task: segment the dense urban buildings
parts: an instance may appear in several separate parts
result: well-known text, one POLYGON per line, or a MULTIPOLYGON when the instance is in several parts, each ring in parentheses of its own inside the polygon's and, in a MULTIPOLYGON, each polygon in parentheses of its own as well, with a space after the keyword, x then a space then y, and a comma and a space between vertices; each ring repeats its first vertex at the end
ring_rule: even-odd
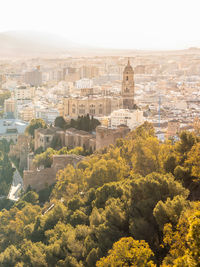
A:
POLYGON ((54 122, 55 118, 59 115, 63 116, 66 120, 88 114, 96 117, 105 125, 114 127, 112 113, 121 109, 126 109, 130 110, 139 109, 144 116, 144 119, 153 123, 162 139, 168 136, 168 124, 175 119, 179 122, 180 129, 192 129, 195 118, 199 118, 200 111, 199 106, 199 88, 200 80, 198 75, 200 68, 200 64, 198 59, 199 51, 194 49, 189 49, 182 52, 166 52, 162 54, 155 52, 150 54, 144 53, 135 54, 128 59, 120 56, 104 57, 105 56, 53 59, 44 59, 40 58, 32 60, 29 59, 25 60, 20 59, 12 63, 4 61, 1 68, 1 77, 2 90, 11 92, 9 98, 5 100, 2 108, 5 118, 14 118, 24 120, 28 122, 34 118, 42 118, 49 124, 54 122), (25 81, 25 73, 34 72, 36 77, 40 80, 39 84, 33 84, 33 82, 25 81))

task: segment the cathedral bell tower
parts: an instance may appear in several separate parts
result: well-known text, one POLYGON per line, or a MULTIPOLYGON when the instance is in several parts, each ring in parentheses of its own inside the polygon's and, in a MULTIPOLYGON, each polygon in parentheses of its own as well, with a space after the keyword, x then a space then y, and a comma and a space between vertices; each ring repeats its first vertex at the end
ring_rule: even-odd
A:
POLYGON ((123 108, 126 109, 133 109, 134 107, 134 73, 133 69, 130 64, 130 63, 129 59, 127 65, 125 68, 123 73, 122 90, 121 94, 123 99, 123 108))

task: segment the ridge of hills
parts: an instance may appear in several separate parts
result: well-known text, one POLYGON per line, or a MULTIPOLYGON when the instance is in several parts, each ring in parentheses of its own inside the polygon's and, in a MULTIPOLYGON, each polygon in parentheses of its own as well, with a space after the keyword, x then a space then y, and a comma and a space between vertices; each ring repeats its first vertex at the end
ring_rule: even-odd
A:
POLYGON ((180 50, 159 51, 153 50, 148 50, 126 49, 115 49, 95 47, 78 44, 68 40, 58 35, 46 33, 30 31, 9 31, 5 32, 0 32, 0 58, 23 57, 52 57, 83 56, 89 55, 90 56, 98 55, 103 56, 126 56, 145 55, 150 54, 154 55, 167 54, 200 54, 200 49, 196 47, 192 47, 188 49, 180 50))

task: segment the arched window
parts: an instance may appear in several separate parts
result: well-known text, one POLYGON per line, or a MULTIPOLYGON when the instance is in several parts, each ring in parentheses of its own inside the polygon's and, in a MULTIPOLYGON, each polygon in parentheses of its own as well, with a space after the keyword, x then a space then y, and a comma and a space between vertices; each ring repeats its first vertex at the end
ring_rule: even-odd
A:
POLYGON ((85 105, 81 104, 80 106, 79 104, 79 114, 85 114, 85 105))
POLYGON ((75 115, 76 111, 76 105, 74 103, 72 106, 72 113, 74 113, 75 115))
POLYGON ((126 76, 126 81, 128 81, 128 76, 126 76))
POLYGON ((90 104, 89 112, 91 115, 95 115, 95 105, 94 104, 90 104))
POLYGON ((101 104, 99 104, 99 114, 103 114, 103 105, 101 104))

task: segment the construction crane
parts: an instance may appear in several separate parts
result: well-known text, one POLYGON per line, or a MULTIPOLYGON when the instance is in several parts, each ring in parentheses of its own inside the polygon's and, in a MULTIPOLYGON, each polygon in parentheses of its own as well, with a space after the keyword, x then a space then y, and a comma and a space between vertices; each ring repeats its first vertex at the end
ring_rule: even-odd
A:
POLYGON ((159 93, 159 100, 158 105, 159 103, 158 109, 159 123, 159 127, 160 129, 160 125, 161 113, 160 115, 161 109, 161 96, 159 93))

